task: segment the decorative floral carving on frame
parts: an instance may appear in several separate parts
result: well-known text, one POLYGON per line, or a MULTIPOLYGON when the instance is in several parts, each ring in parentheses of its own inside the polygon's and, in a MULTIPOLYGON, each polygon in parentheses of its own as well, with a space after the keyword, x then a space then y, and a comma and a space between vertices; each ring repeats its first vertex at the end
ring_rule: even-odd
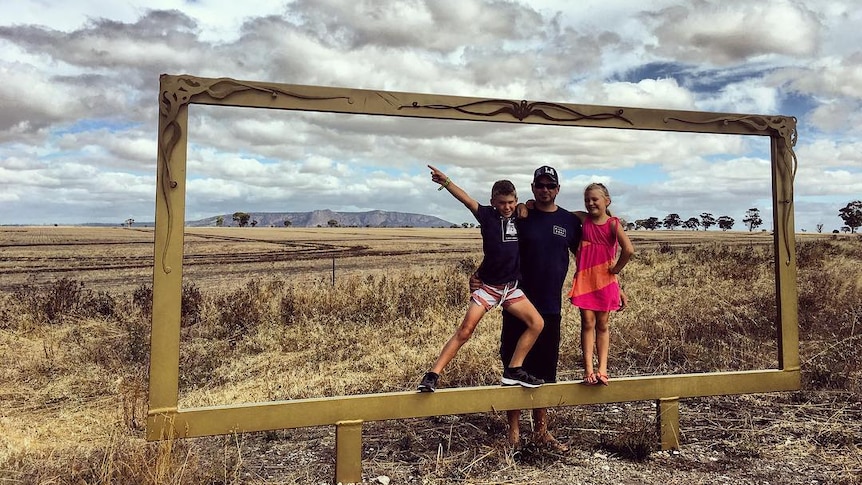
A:
POLYGON ((582 113, 560 104, 545 102, 529 102, 525 100, 517 101, 498 99, 489 99, 452 106, 450 105, 436 104, 422 105, 417 102, 413 102, 409 105, 402 105, 397 109, 418 109, 453 110, 470 115, 491 117, 501 114, 508 114, 520 121, 532 116, 555 122, 575 122, 588 120, 597 121, 609 119, 617 119, 633 125, 631 121, 623 116, 624 110, 620 108, 611 112, 594 114, 590 115, 582 113))
POLYGON ((727 116, 698 121, 686 120, 681 118, 671 117, 664 118, 664 122, 675 121, 692 124, 705 124, 720 123, 726 125, 733 123, 740 123, 777 137, 781 139, 783 143, 782 157, 778 162, 776 168, 781 175, 791 182, 783 185, 783 192, 777 202, 786 205, 787 209, 784 213, 784 238, 787 257, 784 263, 789 265, 791 261, 790 248, 789 220, 793 210, 793 187, 798 166, 798 160, 794 150, 797 140, 797 121, 796 117, 749 115, 742 115, 738 116, 727 116))
MULTIPOLYGON (((177 76, 161 75, 160 115, 163 119, 162 130, 159 134, 159 150, 162 161, 162 193, 166 206, 168 221, 167 241, 170 241, 173 222, 173 213, 168 194, 171 189, 175 189, 178 184, 172 175, 170 155, 182 137, 182 127, 177 121, 180 111, 197 97, 203 95, 222 100, 236 93, 250 91, 267 94, 273 98, 283 95, 302 100, 326 100, 343 99, 350 105, 354 101, 348 96, 325 97, 304 95, 288 91, 275 86, 251 84, 229 78, 203 79, 190 76, 177 76)), ((164 257, 167 253, 168 243, 163 252, 163 270, 167 273, 171 273, 171 268, 165 265, 164 257)))

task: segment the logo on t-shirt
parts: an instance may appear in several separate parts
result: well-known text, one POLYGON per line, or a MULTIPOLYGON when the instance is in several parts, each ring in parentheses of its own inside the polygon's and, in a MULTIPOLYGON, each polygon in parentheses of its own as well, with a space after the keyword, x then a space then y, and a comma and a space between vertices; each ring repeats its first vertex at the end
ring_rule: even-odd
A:
POLYGON ((518 239, 517 229, 513 218, 503 218, 501 221, 502 227, 503 242, 517 241, 518 239))
POLYGON ((553 234, 557 236, 566 237, 566 230, 565 228, 560 226, 554 225, 553 228, 553 234))

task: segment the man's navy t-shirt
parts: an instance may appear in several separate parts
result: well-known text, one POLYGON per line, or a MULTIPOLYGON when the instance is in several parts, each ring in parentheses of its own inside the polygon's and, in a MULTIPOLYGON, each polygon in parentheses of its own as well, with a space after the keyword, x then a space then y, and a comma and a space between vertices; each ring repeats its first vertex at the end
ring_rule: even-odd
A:
POLYGON ((581 236, 581 224, 577 216, 558 206, 556 212, 545 212, 533 209, 529 210, 527 218, 518 220, 521 272, 520 287, 539 312, 545 314, 561 314, 562 287, 569 267, 569 252, 576 252, 581 236))
POLYGON ((519 263, 518 232, 513 218, 504 218, 493 207, 480 204, 476 214, 476 218, 481 227, 484 257, 477 273, 483 283, 495 285, 502 285, 519 279, 519 263))

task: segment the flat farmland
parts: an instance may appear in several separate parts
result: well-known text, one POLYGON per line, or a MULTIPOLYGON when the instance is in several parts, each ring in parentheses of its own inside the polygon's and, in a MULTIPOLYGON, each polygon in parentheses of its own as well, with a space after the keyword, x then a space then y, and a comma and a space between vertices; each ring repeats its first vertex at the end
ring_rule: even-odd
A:
MULTIPOLYGON (((473 228, 187 228, 184 235, 184 279, 203 287, 215 287, 255 277, 277 276, 301 280, 331 278, 334 270, 336 277, 354 274, 371 274, 410 267, 416 268, 449 265, 465 259, 477 262, 481 259, 481 241, 479 230, 473 228)), ((26 284, 38 284, 65 278, 77 280, 94 289, 123 292, 152 283, 154 228, 87 227, 67 226, 28 226, 24 227, 0 227, 0 290, 26 284)), ((676 247, 711 241, 732 245, 759 245, 773 243, 769 232, 676 231, 631 231, 630 236, 638 251, 661 245, 676 247)))
MULTIPOLYGON (((230 282, 254 277, 277 276, 301 279, 331 278, 334 264, 336 275, 381 272, 399 268, 441 265, 462 259, 481 257, 481 241, 478 229, 356 228, 187 228, 184 235, 184 279, 204 287, 218 286, 230 282)), ((154 232, 151 228, 47 227, 26 227, 0 228, 0 289, 67 278, 78 280, 93 288, 114 291, 127 291, 142 284, 152 284, 154 232)))

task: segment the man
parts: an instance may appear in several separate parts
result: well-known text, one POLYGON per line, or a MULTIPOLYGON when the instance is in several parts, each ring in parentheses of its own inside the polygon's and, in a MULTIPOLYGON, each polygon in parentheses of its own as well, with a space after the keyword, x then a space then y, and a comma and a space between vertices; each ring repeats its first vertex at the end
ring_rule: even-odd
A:
MULTIPOLYGON (((560 189, 558 173, 553 167, 543 166, 535 170, 531 186, 535 202, 527 217, 518 221, 521 268, 521 288, 544 319, 544 328, 524 361, 523 369, 546 383, 556 382, 560 340, 562 288, 569 268, 569 253, 575 254, 581 237, 581 223, 573 213, 556 205, 555 201, 560 189)), ((501 337, 500 355, 504 364, 509 362, 518 340, 528 326, 504 310, 501 337)), ((533 441, 538 444, 545 445, 558 452, 568 451, 568 447, 555 439, 547 428, 547 408, 535 408, 533 412, 534 424, 533 441)), ((516 445, 520 444, 519 422, 521 410, 512 410, 507 412, 509 444, 516 445)))

